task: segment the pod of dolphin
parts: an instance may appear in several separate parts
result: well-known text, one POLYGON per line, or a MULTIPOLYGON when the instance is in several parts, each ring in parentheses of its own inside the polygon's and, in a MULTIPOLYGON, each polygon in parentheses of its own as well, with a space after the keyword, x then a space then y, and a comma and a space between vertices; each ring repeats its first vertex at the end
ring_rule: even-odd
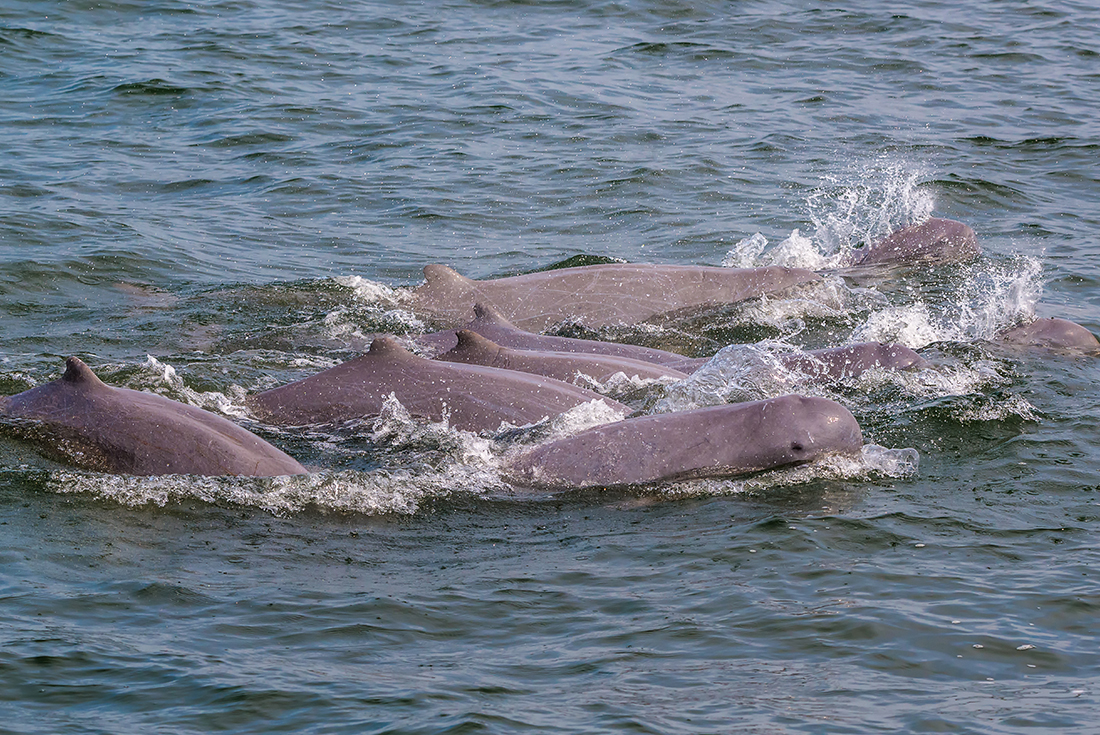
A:
MULTIPOLYGON (((848 409, 833 401, 794 395, 670 414, 631 417, 629 407, 572 383, 579 374, 601 381, 619 372, 648 379, 682 380, 706 361, 656 349, 610 342, 543 335, 538 332, 569 318, 594 328, 698 313, 812 283, 822 277, 813 271, 775 266, 748 269, 640 264, 609 264, 562 269, 485 281, 469 280, 442 264, 424 267, 425 281, 413 294, 414 310, 446 329, 414 338, 417 348, 434 358, 413 355, 393 336, 377 336, 366 354, 299 381, 251 396, 246 401, 256 418, 271 425, 296 426, 376 417, 389 397, 394 395, 414 418, 448 422, 454 428, 477 432, 530 424, 596 400, 624 418, 527 450, 507 462, 505 477, 517 485, 557 489, 638 484, 693 478, 731 476, 815 459, 827 453, 857 454, 863 443, 860 427, 848 409)), ((227 418, 150 393, 107 386, 77 357, 70 357, 61 379, 0 400, 0 429, 47 455, 82 469, 116 474, 280 476, 308 473, 299 462, 227 418)), ((901 230, 859 253, 850 265, 856 270, 922 262, 963 262, 981 253, 972 228, 952 220, 933 219, 901 230)), ((790 365, 816 377, 855 376, 870 368, 909 369, 927 364, 920 355, 901 345, 863 343, 783 357, 790 365)), ((1097 354, 1100 344, 1085 327, 1060 319, 1042 319, 1002 332, 997 339, 1005 346, 1097 354)))

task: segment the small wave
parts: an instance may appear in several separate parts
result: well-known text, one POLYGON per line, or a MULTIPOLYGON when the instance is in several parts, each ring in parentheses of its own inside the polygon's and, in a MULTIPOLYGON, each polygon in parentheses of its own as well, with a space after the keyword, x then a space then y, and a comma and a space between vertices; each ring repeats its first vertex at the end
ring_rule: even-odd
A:
POLYGON ((383 402, 382 409, 371 425, 371 439, 376 443, 385 443, 392 447, 431 444, 448 448, 463 461, 477 460, 489 463, 495 451, 491 444, 493 440, 515 441, 523 437, 554 440, 570 436, 583 430, 623 419, 624 414, 599 398, 580 404, 560 414, 529 425, 516 426, 503 422, 500 429, 485 438, 471 432, 451 428, 445 417, 443 422, 423 422, 414 419, 392 392, 383 402))
POLYGON ((412 302, 412 290, 399 287, 393 287, 357 276, 334 277, 337 284, 351 290, 352 302, 338 305, 328 312, 322 321, 322 328, 327 338, 354 344, 369 343, 375 333, 404 334, 420 334, 428 331, 425 323, 406 307, 412 302))
POLYGON ((162 79, 156 78, 150 80, 118 84, 113 91, 125 95, 181 96, 191 92, 189 88, 172 84, 162 79))
POLYGON ((895 390, 908 397, 925 400, 974 394, 1011 384, 1011 379, 1004 364, 993 360, 979 359, 968 363, 958 362, 931 365, 920 369, 903 371, 876 369, 865 371, 855 382, 866 394, 871 395, 888 390, 895 390))
POLYGON ((309 509, 377 515, 389 513, 414 514, 424 499, 449 495, 451 485, 432 477, 400 471, 379 471, 368 473, 355 471, 329 472, 288 477, 252 478, 177 476, 141 477, 66 471, 53 471, 46 483, 47 488, 58 493, 83 493, 130 507, 161 506, 189 501, 199 501, 214 504, 229 504, 261 510, 277 516, 292 515, 309 509))
POLYGON ((18 39, 22 40, 37 39, 56 37, 56 34, 41 30, 22 27, 8 26, 4 26, 0 28, 0 44, 6 45, 10 43, 10 39, 18 39))
POLYGON ((803 321, 810 319, 835 322, 847 321, 850 310, 850 291, 839 277, 828 277, 821 280, 799 285, 780 296, 766 295, 741 303, 736 311, 735 321, 743 324, 772 327, 788 334, 802 330, 803 321))
POLYGON ((587 429, 621 420, 625 417, 622 413, 601 400, 593 400, 574 407, 557 416, 550 419, 548 439, 555 440, 576 434, 587 429))
POLYGON ((460 465, 480 464, 490 468, 496 465, 492 441, 474 433, 452 428, 445 417, 443 422, 425 422, 414 419, 392 392, 384 401, 379 415, 370 423, 369 439, 379 450, 393 454, 428 450, 443 454, 446 459, 438 465, 449 463, 460 465))
POLYGON ((997 422, 1015 419, 1036 423, 1041 421, 1038 409, 1022 396, 1018 395, 1010 395, 1002 400, 984 401, 961 407, 954 412, 953 416, 959 423, 997 422))
POLYGON ((366 303, 379 303, 389 306, 398 306, 411 303, 413 299, 413 293, 410 289, 399 287, 394 287, 357 276, 341 276, 333 278, 336 283, 352 290, 357 299, 366 303))
MULTIPOLYGON (((11 395, 25 391, 40 385, 40 378, 32 373, 20 370, 12 371, 0 371, 0 395, 11 395)), ((0 357, 0 363, 6 363, 10 361, 10 357, 0 357)))
POLYGON ((758 343, 730 345, 722 349, 708 362, 687 378, 666 387, 665 396, 656 402, 652 413, 672 413, 725 404, 766 399, 791 393, 808 382, 809 376, 796 368, 788 367, 781 358, 786 355, 805 354, 800 349, 783 341, 769 340, 758 343))
POLYGON ((628 375, 624 372, 620 371, 608 376, 605 380, 601 381, 591 376, 578 372, 573 382, 578 386, 623 402, 636 398, 644 398, 654 393, 661 393, 665 387, 678 383, 676 378, 671 377, 649 378, 642 378, 637 375, 628 375))
POLYGON ((395 334, 421 334, 428 330, 423 322, 410 312, 403 309, 393 309, 363 308, 355 306, 340 305, 329 311, 321 321, 321 330, 324 338, 356 346, 366 346, 378 333, 395 334))
MULTIPOLYGON (((588 429, 621 420, 625 417, 619 410, 612 408, 602 400, 593 400, 574 407, 560 414, 529 425, 518 427, 505 424, 492 437, 495 441, 513 445, 527 446, 536 443, 561 439, 588 429)), ((498 450, 509 456, 513 454, 511 447, 502 445, 498 450)))
MULTIPOLYGON (((782 340, 766 340, 759 343, 731 345, 721 350, 707 363, 686 379, 664 387, 664 394, 654 401, 651 413, 671 413, 733 403, 768 399, 792 393, 821 397, 841 402, 856 412, 876 403, 935 399, 976 394, 1010 385, 1013 379, 1009 365, 998 360, 970 357, 966 360, 949 359, 917 369, 900 370, 874 366, 855 377, 847 376, 831 378, 809 368, 814 364, 811 354, 782 340)), ((1001 407, 1002 415, 1031 416, 1023 405, 1001 407)), ((965 421, 971 414, 958 418, 965 421)))
POLYGON ((186 404, 239 419, 249 418, 250 413, 244 404, 245 390, 238 386, 233 386, 230 395, 217 391, 197 391, 187 386, 179 376, 174 367, 148 354, 141 368, 143 373, 131 380, 131 387, 138 389, 147 388, 186 404))
POLYGON ((859 455, 826 455, 808 463, 779 468, 756 474, 747 478, 699 480, 687 481, 664 486, 660 492, 663 496, 672 498, 744 494, 823 481, 872 481, 884 479, 908 479, 917 475, 919 468, 919 453, 913 448, 892 449, 872 444, 865 444, 859 455))

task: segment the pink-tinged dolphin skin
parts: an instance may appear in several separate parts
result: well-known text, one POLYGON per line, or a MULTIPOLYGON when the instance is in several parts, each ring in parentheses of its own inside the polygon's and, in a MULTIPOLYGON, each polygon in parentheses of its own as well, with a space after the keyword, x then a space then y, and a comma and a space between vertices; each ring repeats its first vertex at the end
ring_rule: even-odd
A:
POLYGON ((840 404, 826 399, 791 395, 756 402, 726 405, 679 413, 644 416, 607 424, 535 448, 511 461, 505 469, 506 477, 514 484, 551 489, 560 489, 641 484, 709 477, 724 477, 809 461, 827 453, 857 454, 862 446, 861 430, 852 414, 840 404))
MULTIPOLYGON (((789 369, 797 369, 813 378, 831 378, 856 377, 874 367, 902 370, 925 367, 929 363, 912 349, 898 344, 869 342, 792 354, 781 354, 776 357, 789 369)), ((686 373, 692 373, 714 358, 682 358, 681 362, 674 362, 668 365, 686 373)))
POLYGON ((921 224, 903 228, 859 252, 854 253, 852 266, 882 265, 909 265, 926 262, 949 263, 966 262, 979 256, 981 251, 973 229, 963 223, 946 219, 932 218, 921 224))
POLYGON ((457 330, 458 343, 455 348, 434 359, 444 361, 501 368, 540 375, 575 384, 582 374, 603 382, 616 373, 624 373, 628 378, 655 379, 670 378, 676 380, 686 378, 687 374, 667 367, 639 360, 604 355, 578 354, 544 351, 518 350, 501 346, 478 333, 468 330, 457 330))
MULTIPOLYGON (((515 327, 491 307, 479 303, 474 305, 475 319, 464 328, 487 338, 501 347, 542 352, 557 352, 598 355, 648 362, 690 375, 713 358, 691 358, 664 350, 619 343, 535 334, 515 327)), ((901 345, 874 342, 810 351, 804 354, 781 356, 781 360, 815 377, 854 377, 871 368, 906 369, 923 367, 928 363, 912 350, 901 345)), ((437 356, 455 348, 458 343, 457 330, 446 330, 412 338, 416 344, 437 356)))
POLYGON ((996 336, 995 341, 1011 346, 1035 348, 1052 351, 1092 354, 1100 353, 1100 342, 1088 329, 1074 322, 1058 318, 1045 318, 1001 332, 996 336))
POLYGON ((409 353, 393 337, 379 337, 374 340, 366 354, 299 381, 251 396, 247 401, 258 418, 274 424, 297 425, 342 421, 379 415, 386 398, 392 393, 413 417, 439 421, 447 417, 452 427, 471 431, 496 430, 504 421, 519 426, 533 423, 593 400, 600 400, 625 415, 631 412, 626 406, 597 394, 557 380, 510 370, 429 360, 409 353))
POLYGON ((429 265, 424 268, 426 282, 414 291, 413 309, 446 326, 456 326, 466 323, 476 302, 496 308, 506 319, 523 329, 540 331, 564 320, 575 320, 590 327, 640 323, 659 316, 697 312, 749 299, 820 279, 819 275, 807 270, 774 266, 746 269, 697 266, 644 264, 603 264, 559 269, 485 281, 470 280, 444 265, 429 265))
MULTIPOLYGON (((516 327, 491 306, 478 302, 473 307, 475 318, 463 327, 489 339, 501 346, 514 349, 612 356, 663 365, 680 362, 688 358, 678 354, 654 348, 611 342, 536 334, 516 327)), ((458 330, 453 329, 419 336, 412 339, 419 347, 430 351, 436 356, 454 348, 458 342, 456 334, 458 330)))
POLYGON ((41 445, 44 452, 82 469, 119 474, 152 475, 182 474, 216 476, 272 476, 306 474, 307 470, 292 458, 245 429, 215 414, 146 392, 112 387, 103 383, 79 358, 69 357, 62 378, 13 396, 0 398, 0 419, 16 437, 41 445))

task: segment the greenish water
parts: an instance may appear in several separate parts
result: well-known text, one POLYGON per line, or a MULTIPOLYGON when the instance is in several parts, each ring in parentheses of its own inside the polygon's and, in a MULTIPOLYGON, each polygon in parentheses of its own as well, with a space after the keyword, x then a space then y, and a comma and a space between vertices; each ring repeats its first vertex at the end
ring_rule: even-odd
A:
POLYGON ((108 383, 149 390, 232 416, 318 470, 304 481, 105 477, 57 468, 10 441, 0 446, 1 731, 17 733, 284 732, 957 732, 961 733, 1092 732, 1097 716, 1098 369, 1093 359, 1000 351, 985 340, 1030 315, 1067 317, 1099 332, 1097 177, 1100 13, 1084 3, 1003 2, 974 8, 928 2, 804 6, 774 2, 611 2, 279 3, 257 2, 8 2, 0 12, 0 393, 14 393, 57 377, 68 354, 81 355, 108 383), (877 449, 861 462, 630 492, 530 495, 506 486, 495 470, 504 443, 392 419, 331 432, 279 432, 249 421, 243 395, 310 374, 362 351, 371 332, 430 329, 403 309, 399 294, 436 261, 477 279, 540 269, 572 257, 697 264, 821 263, 930 211, 972 224, 985 252, 975 264, 829 282, 826 288, 655 329, 613 329, 598 335, 709 355, 729 342, 766 342, 734 351, 694 385, 631 395, 637 403, 670 407, 788 392, 790 378, 761 369, 775 350, 889 338, 921 350, 932 370, 795 388, 843 401, 877 449))

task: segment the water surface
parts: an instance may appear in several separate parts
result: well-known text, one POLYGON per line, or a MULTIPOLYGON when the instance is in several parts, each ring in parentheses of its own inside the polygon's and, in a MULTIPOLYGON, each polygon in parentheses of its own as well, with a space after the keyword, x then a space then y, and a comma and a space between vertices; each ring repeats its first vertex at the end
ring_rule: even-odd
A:
POLYGON ((997 330, 1033 316, 1065 316, 1100 332, 1095 158, 1100 146, 1100 11, 1084 3, 1010 0, 979 8, 930 2, 801 5, 777 2, 519 2, 369 3, 234 1, 230 2, 8 2, 0 12, 0 325, 0 389, 10 394, 58 377, 69 354, 81 355, 108 383, 155 391, 241 420, 319 471, 304 481, 111 478, 61 469, 7 441, 0 449, 4 728, 18 733, 279 732, 1090 732, 1097 717, 1098 502, 1097 362, 1077 357, 1002 352, 986 342, 997 330), (423 265, 441 261, 476 279, 529 271, 576 256, 692 264, 820 263, 931 213, 971 223, 985 251, 975 264, 910 271, 871 281, 834 281, 816 296, 752 303, 662 330, 626 329, 600 335, 708 354, 730 342, 767 342, 735 353, 706 387, 668 400, 760 398, 786 388, 758 366, 777 350, 887 338, 918 348, 937 367, 917 374, 798 388, 843 401, 883 453, 873 462, 686 485, 546 496, 510 489, 494 470, 500 443, 392 419, 341 432, 279 432, 249 422, 242 397, 357 355, 371 332, 430 329, 400 307, 400 289, 417 285, 423 265))

